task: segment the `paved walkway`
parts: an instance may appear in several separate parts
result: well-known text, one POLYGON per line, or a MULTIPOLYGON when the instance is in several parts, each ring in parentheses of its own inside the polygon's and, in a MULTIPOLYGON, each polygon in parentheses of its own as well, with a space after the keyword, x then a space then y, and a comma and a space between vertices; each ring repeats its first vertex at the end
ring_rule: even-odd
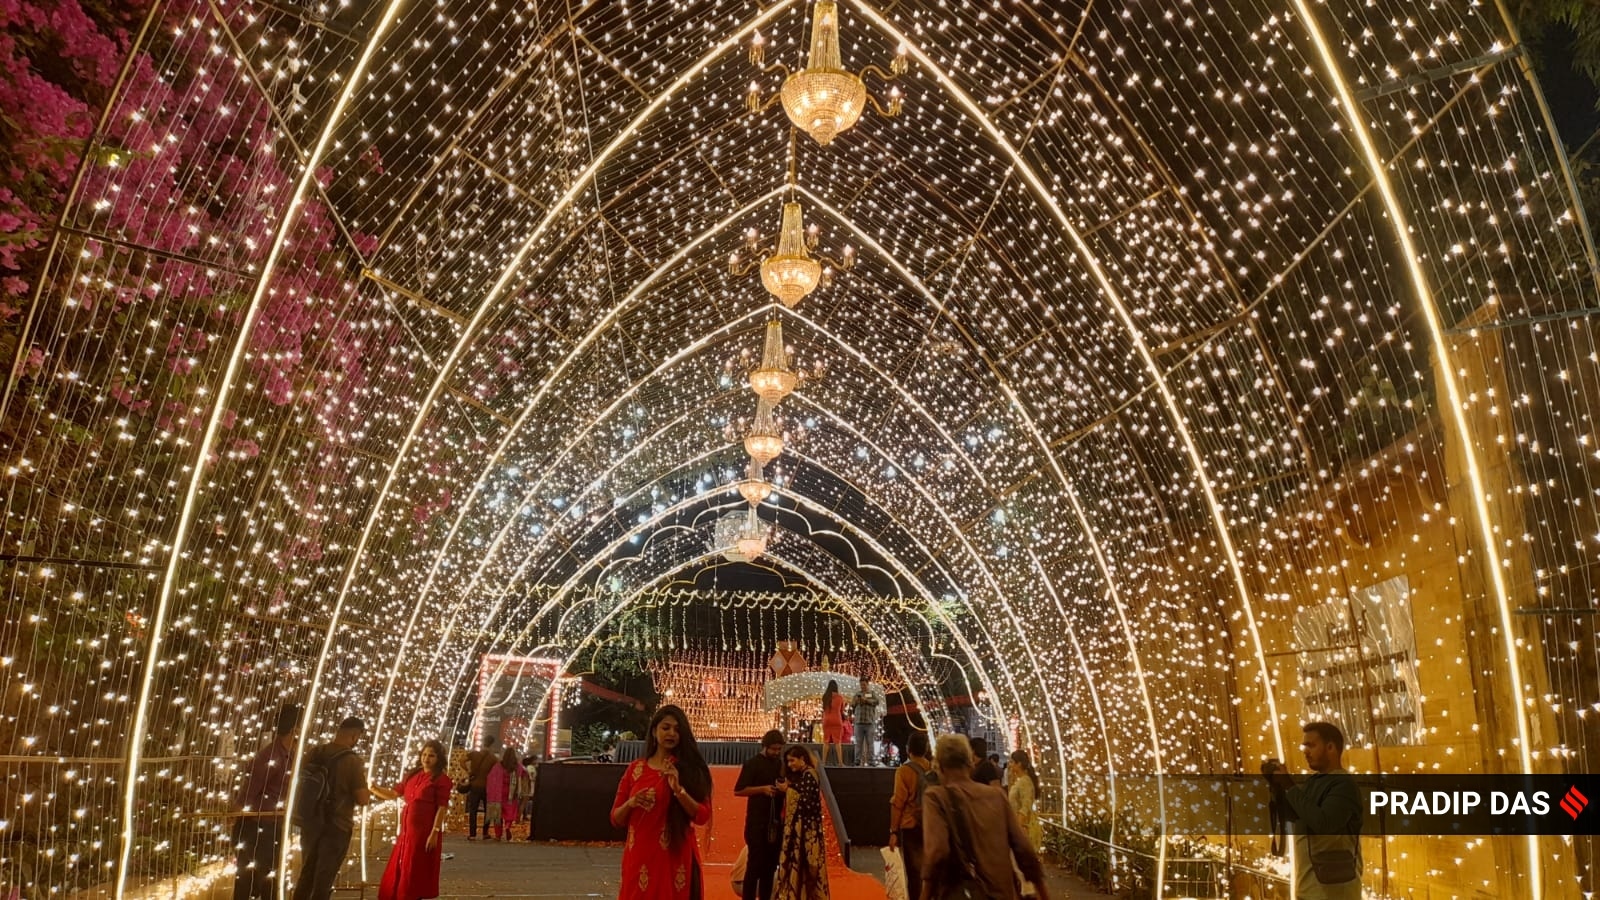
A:
MULTIPOLYGON (((451 857, 442 863, 441 900, 531 900, 541 898, 616 898, 622 857, 620 845, 576 845, 514 841, 505 843, 469 842, 459 835, 447 836, 446 851, 451 857)), ((376 884, 387 861, 388 848, 368 858, 369 885, 364 892, 353 886, 359 877, 353 861, 345 868, 341 882, 352 886, 335 892, 335 900, 354 900, 359 897, 377 898, 376 884)), ((1107 895, 1098 893, 1074 877, 1052 870, 1050 882, 1053 900, 1104 900, 1107 895)), ((854 857, 854 870, 881 879, 881 858, 875 848, 860 848, 854 857)), ((224 877, 200 896, 207 900, 230 900, 232 878, 224 877)), ((708 867, 707 878, 726 879, 726 870, 708 867)))
MULTIPOLYGON (((442 897, 454 900, 478 900, 482 898, 561 898, 616 897, 621 863, 621 848, 614 846, 576 846, 540 843, 514 842, 508 844, 470 843, 456 837, 446 847, 456 857, 443 863, 442 897)), ((1052 873, 1052 897, 1056 900, 1104 900, 1106 895, 1094 892, 1082 882, 1062 873, 1052 873)), ((875 848, 862 848, 855 854, 854 869, 875 876, 881 876, 881 858, 875 848)), ((706 879, 726 879, 726 869, 708 866, 706 879)))

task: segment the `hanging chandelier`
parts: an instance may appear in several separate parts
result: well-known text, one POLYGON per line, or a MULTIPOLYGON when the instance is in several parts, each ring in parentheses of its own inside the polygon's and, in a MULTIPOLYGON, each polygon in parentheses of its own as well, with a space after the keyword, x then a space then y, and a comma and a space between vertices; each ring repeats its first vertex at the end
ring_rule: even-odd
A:
POLYGON ((758 401, 755 418, 744 438, 744 446, 749 456, 761 466, 765 466, 782 453, 784 442, 781 430, 773 415, 772 404, 764 399, 758 401))
MULTIPOLYGON (((751 112, 760 112, 779 99, 790 121, 825 147, 839 134, 851 128, 870 104, 886 117, 899 114, 902 103, 898 89, 892 88, 885 104, 869 94, 863 78, 870 73, 887 82, 906 72, 907 64, 904 52, 895 56, 887 72, 875 66, 868 66, 857 73, 845 70, 840 51, 838 9, 834 0, 818 0, 813 15, 811 44, 806 68, 792 72, 778 63, 764 68, 782 70, 786 76, 778 95, 763 99, 759 87, 753 87, 747 101, 751 112)), ((757 34, 751 47, 750 58, 755 65, 764 65, 765 43, 757 34)))
MULTIPOLYGON (((805 228, 802 207, 798 201, 792 199, 783 204, 778 241, 775 250, 761 261, 759 265, 763 286, 787 307, 792 308, 827 280, 828 269, 848 270, 854 267, 854 250, 845 246, 838 260, 823 254, 811 255, 818 244, 817 230, 805 228)), ((729 267, 731 274, 743 276, 755 266, 743 264, 737 252, 730 257, 729 267)), ((759 242, 759 235, 752 234, 751 243, 759 242)))
POLYGON ((747 517, 743 527, 734 540, 733 549, 747 561, 753 561, 760 558, 766 551, 770 534, 768 527, 758 516, 753 506, 747 512, 747 517))
POLYGON ((751 561, 736 547, 736 542, 745 529, 746 519, 745 515, 738 513, 728 513, 719 517, 713 524, 711 539, 711 548, 713 552, 720 553, 727 562, 739 563, 751 561))
POLYGON ((772 528, 758 516, 752 506, 743 513, 730 513, 720 516, 713 525, 712 542, 713 551, 718 552, 729 562, 753 562, 765 554, 772 536, 772 528))
POLYGON ((767 322, 762 358, 759 366, 750 372, 748 381, 751 388, 760 398, 774 405, 778 404, 794 390, 800 378, 789 366, 788 355, 784 346, 781 321, 774 320, 767 322))
POLYGON ((763 466, 752 458, 748 465, 745 479, 737 483, 736 487, 742 497, 752 506, 758 505, 766 500, 772 493, 775 487, 764 477, 763 466))

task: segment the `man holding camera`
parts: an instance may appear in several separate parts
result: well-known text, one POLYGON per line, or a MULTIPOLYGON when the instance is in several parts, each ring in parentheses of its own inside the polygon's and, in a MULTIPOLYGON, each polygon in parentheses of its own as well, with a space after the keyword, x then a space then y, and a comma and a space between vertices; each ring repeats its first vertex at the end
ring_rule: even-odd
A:
POLYGON ((1362 863, 1359 838, 1363 821, 1359 793, 1353 777, 1341 767, 1345 738, 1338 727, 1325 721, 1305 724, 1302 749, 1312 775, 1297 785, 1281 762, 1271 758, 1263 763, 1262 771, 1271 786, 1274 806, 1286 821, 1295 823, 1296 900, 1360 900, 1362 895, 1361 876, 1362 863))

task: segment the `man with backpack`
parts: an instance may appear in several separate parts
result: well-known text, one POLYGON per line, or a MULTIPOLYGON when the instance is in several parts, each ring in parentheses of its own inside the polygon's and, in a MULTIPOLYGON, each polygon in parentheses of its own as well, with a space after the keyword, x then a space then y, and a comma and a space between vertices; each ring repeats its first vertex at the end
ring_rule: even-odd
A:
POLYGON ((889 847, 899 849, 906 868, 908 895, 913 900, 921 897, 921 864, 923 837, 921 820, 924 794, 927 788, 939 784, 939 775, 932 762, 928 734, 922 731, 912 731, 907 743, 908 761, 897 768, 890 812, 889 847))
POLYGON ((366 731, 363 720, 350 716, 341 723, 333 740, 315 749, 303 759, 296 790, 294 820, 301 829, 301 845, 304 858, 292 900, 328 900, 351 843, 355 807, 369 804, 373 796, 367 785, 364 761, 353 750, 366 731))
POLYGON ((489 828, 487 794, 488 778, 491 771, 499 762, 500 756, 494 751, 499 740, 493 735, 485 735, 482 741, 482 749, 468 753, 467 773, 468 777, 466 809, 468 817, 468 841, 476 841, 478 832, 478 817, 480 812, 484 812, 484 838, 489 839, 489 828))

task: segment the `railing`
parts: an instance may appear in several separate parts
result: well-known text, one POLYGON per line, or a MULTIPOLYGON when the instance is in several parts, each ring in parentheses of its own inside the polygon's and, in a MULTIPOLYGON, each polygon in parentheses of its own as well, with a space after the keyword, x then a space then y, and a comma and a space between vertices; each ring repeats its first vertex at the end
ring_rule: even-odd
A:
POLYGON ((824 766, 818 765, 815 770, 818 775, 823 800, 827 805, 838 845, 845 865, 850 866, 851 844, 836 797, 833 791, 824 766))
MULTIPOLYGON (((1106 893, 1120 893, 1132 889, 1153 890, 1158 859, 1152 851, 1115 844, 1101 837, 1076 830, 1048 817, 1041 824, 1062 837, 1060 843, 1046 839, 1046 847, 1053 847, 1062 866, 1106 893)), ((1283 876, 1223 858, 1168 856, 1165 861, 1164 885, 1167 895, 1202 900, 1224 900, 1235 897, 1288 897, 1289 880, 1283 876)))

